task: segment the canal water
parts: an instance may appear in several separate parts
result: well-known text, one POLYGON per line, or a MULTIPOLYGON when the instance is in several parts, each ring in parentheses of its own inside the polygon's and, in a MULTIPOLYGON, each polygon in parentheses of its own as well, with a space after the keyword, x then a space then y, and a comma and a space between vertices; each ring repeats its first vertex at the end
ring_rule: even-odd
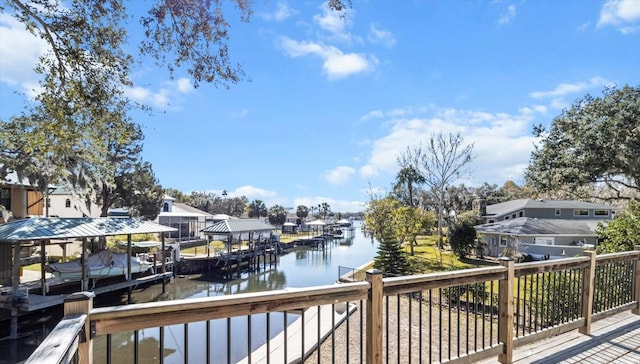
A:
MULTIPOLYGON (((176 277, 166 288, 166 292, 162 294, 162 286, 158 284, 134 291, 132 298, 134 303, 226 295, 232 294, 324 285, 335 283, 340 275, 340 267, 357 268, 371 262, 377 251, 377 243, 369 237, 365 237, 357 224, 352 234, 342 239, 329 240, 324 248, 300 247, 276 257, 278 263, 256 272, 243 273, 232 279, 226 279, 213 275, 192 275, 176 277)), ((165 363, 184 363, 187 356, 190 362, 205 362, 206 345, 210 345, 213 363, 226 363, 227 347, 231 347, 231 361, 235 362, 245 357, 248 350, 247 333, 249 325, 246 316, 229 320, 214 320, 209 322, 213 338, 211 343, 205 343, 206 322, 188 324, 188 352, 185 352, 185 325, 166 326, 162 333, 157 329, 140 330, 137 339, 132 331, 111 336, 112 363, 128 362, 134 350, 134 342, 138 342, 140 363, 157 363, 159 359, 159 337, 164 336, 163 358, 165 363), (227 325, 230 325, 231 344, 227 345, 227 325)), ((40 317, 33 317, 19 340, 0 340, 0 352, 10 355, 0 355, 0 364, 22 362, 51 330, 62 314, 61 310, 51 310, 40 317)), ((266 329, 267 315, 255 315, 250 319, 252 351, 263 345, 267 337, 274 337, 283 330, 285 323, 289 324, 297 318, 296 314, 285 314, 269 314, 269 333, 266 329)), ((120 296, 98 297, 95 302, 96 307, 126 303, 126 293, 120 296)), ((99 336, 94 343, 94 353, 106 353, 107 339, 99 336)), ((97 354, 93 359, 96 364, 105 363, 107 358, 97 354)))

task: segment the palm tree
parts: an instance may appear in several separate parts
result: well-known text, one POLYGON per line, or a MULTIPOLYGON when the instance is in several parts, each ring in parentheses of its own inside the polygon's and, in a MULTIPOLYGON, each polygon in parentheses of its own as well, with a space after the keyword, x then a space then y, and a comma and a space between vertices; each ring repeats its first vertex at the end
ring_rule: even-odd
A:
POLYGON ((425 177, 415 168, 409 165, 401 168, 396 178, 396 186, 400 186, 404 187, 405 185, 408 193, 408 199, 410 207, 414 207, 413 189, 414 185, 419 185, 425 183, 426 181, 425 177))

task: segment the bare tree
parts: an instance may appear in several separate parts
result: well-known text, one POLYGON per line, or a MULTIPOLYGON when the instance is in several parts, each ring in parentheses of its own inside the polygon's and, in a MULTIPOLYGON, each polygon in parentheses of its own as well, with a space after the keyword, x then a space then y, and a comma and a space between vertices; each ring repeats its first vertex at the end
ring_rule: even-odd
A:
POLYGON ((475 157, 473 153, 473 143, 464 145, 464 139, 459 133, 446 135, 440 132, 430 136, 427 144, 407 148, 404 155, 398 159, 400 165, 412 165, 424 178, 424 184, 434 192, 438 205, 438 247, 443 248, 443 212, 447 186, 468 174, 470 164, 475 157))

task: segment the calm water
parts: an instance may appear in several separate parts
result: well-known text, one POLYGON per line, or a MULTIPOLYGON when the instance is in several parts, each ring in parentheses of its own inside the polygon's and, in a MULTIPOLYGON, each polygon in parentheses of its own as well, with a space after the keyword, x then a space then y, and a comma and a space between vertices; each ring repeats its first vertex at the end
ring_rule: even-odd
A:
MULTIPOLYGON (((328 242, 325 249, 302 247, 277 257, 277 265, 258 272, 241 274, 238 279, 226 280, 214 276, 200 275, 179 276, 166 287, 166 293, 162 294, 162 286, 157 284, 133 292, 134 303, 212 296, 332 284, 339 278, 339 267, 357 268, 371 261, 377 251, 377 244, 363 235, 357 224, 351 237, 328 242)), ((184 353, 184 325, 169 326, 164 329, 165 345, 163 353, 165 363, 183 363, 186 354, 191 362, 204 362, 206 323, 193 323, 188 325, 189 353, 184 353)), ((33 318, 34 323, 25 328, 27 332, 17 342, 8 340, 0 341, 0 353, 10 355, 0 355, 0 363, 18 363, 25 359, 53 327, 61 314, 61 310, 53 310, 40 317, 33 318)), ((270 314, 270 333, 266 332, 266 315, 256 315, 251 318, 251 343, 254 350, 262 345, 268 336, 273 337, 283 330, 285 319, 283 314, 270 314)), ((158 339, 160 334, 158 328, 139 331, 138 339, 141 363, 158 361, 159 350, 158 339)), ((247 351, 247 317, 231 319, 232 345, 232 362, 244 358, 247 351)), ((136 339, 132 333, 112 335, 113 363, 126 362, 132 352, 136 339)), ((212 353, 226 353, 226 340, 227 320, 210 320, 211 332, 217 334, 209 345, 212 353)), ((98 307, 126 302, 126 294, 118 297, 98 297, 94 303, 98 307)), ((107 340, 103 337, 95 340, 94 353, 104 353, 107 340)), ((102 364, 106 359, 97 354, 93 362, 102 364)), ((285 321, 289 323, 298 318, 293 314, 288 314, 285 321)), ((220 356, 220 362, 226 362, 225 356, 220 356)))

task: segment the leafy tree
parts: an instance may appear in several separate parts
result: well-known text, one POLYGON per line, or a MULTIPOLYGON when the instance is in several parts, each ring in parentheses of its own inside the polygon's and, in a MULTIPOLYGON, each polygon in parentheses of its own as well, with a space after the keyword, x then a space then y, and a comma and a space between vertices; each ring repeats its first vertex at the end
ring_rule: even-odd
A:
POLYGON ((605 226, 601 223, 597 226, 596 232, 602 241, 597 248, 597 253, 609 253, 633 250, 635 245, 640 245, 640 202, 631 199, 626 210, 616 216, 615 219, 609 222, 605 226))
POLYGON ((588 95, 577 101, 553 120, 551 128, 548 132, 542 127, 535 127, 534 134, 542 140, 532 154, 530 164, 525 173, 528 184, 538 191, 561 190, 572 191, 588 184, 604 185, 616 193, 607 199, 632 199, 640 193, 640 129, 637 124, 640 119, 640 88, 626 85, 620 89, 606 87, 601 98, 588 95))
POLYGON ((226 210, 228 215, 238 217, 242 216, 246 207, 248 203, 248 199, 244 196, 234 197, 226 200, 227 207, 226 210))
POLYGON ((497 184, 491 184, 484 182, 481 186, 475 189, 475 194, 478 198, 483 199, 489 204, 494 204, 504 202, 498 188, 497 184))
POLYGON ((467 168, 469 164, 473 159, 473 144, 463 144, 464 140, 460 133, 445 135, 441 132, 437 134, 432 134, 426 144, 407 148, 404 158, 412 165, 416 168, 425 179, 425 183, 435 194, 438 204, 438 244, 439 248, 443 247, 444 208, 446 193, 446 187, 456 180, 465 176, 468 172, 467 168))
MULTIPOLYGON (((104 181, 104 175, 91 173, 108 167, 108 161, 101 159, 99 151, 107 148, 100 137, 114 114, 120 113, 120 119, 125 121, 127 112, 136 105, 126 96, 125 89, 133 84, 129 77, 134 58, 126 41, 133 24, 140 24, 142 29, 133 29, 134 34, 144 34, 139 48, 141 56, 148 56, 160 66, 166 66, 170 75, 178 68, 185 68, 194 80, 194 85, 204 82, 227 87, 243 78, 243 70, 230 60, 228 42, 230 25, 224 15, 229 10, 222 1, 170 0, 155 0, 138 22, 131 20, 132 13, 127 5, 137 7, 140 3, 125 0, 88 1, 32 0, 6 0, 0 7, 0 13, 12 16, 34 35, 47 43, 48 53, 41 57, 33 72, 43 76, 39 85, 42 91, 24 114, 0 123, 0 177, 4 177, 9 168, 45 193, 49 184, 65 182, 84 187, 104 181)), ((248 21, 252 12, 252 2, 245 0, 232 0, 243 21, 248 21)), ((344 12, 350 1, 330 0, 328 6, 335 11, 344 12)))
POLYGON ((448 231, 448 241, 452 250, 458 257, 463 258, 467 257, 472 252, 475 247, 476 231, 474 227, 475 223, 472 219, 462 218, 450 225, 448 231))
POLYGON ((286 216, 287 214, 286 210, 283 206, 279 205, 275 205, 268 209, 268 217, 269 223, 276 226, 280 226, 284 224, 286 220, 286 216))
POLYGON ((372 233, 373 237, 380 241, 384 236, 395 235, 395 230, 392 219, 395 210, 400 207, 400 203, 394 198, 390 196, 383 198, 372 198, 367 205, 364 219, 366 228, 372 233))
POLYGON ((266 217, 268 216, 268 212, 266 207, 263 201, 259 200, 253 200, 248 206, 248 216, 251 218, 255 218, 266 217))
POLYGON ((296 216, 301 220, 305 220, 306 218, 309 214, 309 209, 308 207, 303 205, 298 205, 296 211, 296 216))
POLYGON ((417 245, 417 236, 423 234, 431 228, 435 223, 436 219, 435 214, 423 210, 418 208, 407 206, 402 206, 394 209, 392 216, 392 220, 396 237, 400 243, 408 243, 410 246, 410 255, 414 257, 414 246, 417 245))
POLYGON ((164 194, 171 197, 175 199, 175 201, 180 203, 191 204, 190 197, 179 190, 174 188, 165 188, 164 190, 164 194))
POLYGON ((156 218, 160 210, 164 195, 162 188, 155 177, 150 163, 146 162, 136 164, 132 170, 116 178, 117 191, 122 205, 128 207, 131 215, 151 220, 156 218))

